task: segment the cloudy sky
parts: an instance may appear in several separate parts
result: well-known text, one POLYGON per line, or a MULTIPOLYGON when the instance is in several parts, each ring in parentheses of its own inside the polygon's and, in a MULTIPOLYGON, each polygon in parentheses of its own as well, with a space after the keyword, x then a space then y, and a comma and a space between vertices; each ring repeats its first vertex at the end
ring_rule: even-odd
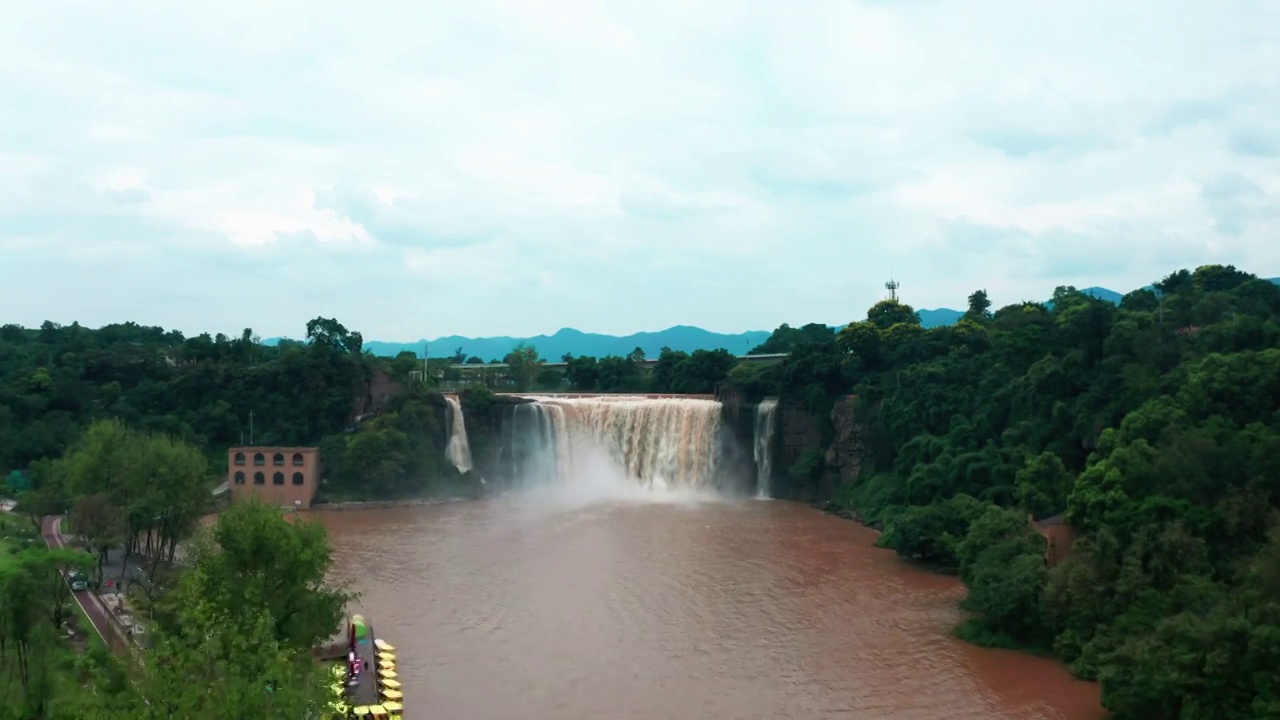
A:
POLYGON ((406 340, 444 335, 530 335, 565 327, 619 334, 689 323, 724 332, 856 319, 878 298, 891 271, 915 307, 961 306, 970 290, 986 287, 997 304, 1046 297, 1058 283, 1131 290, 1180 267, 1220 261, 1271 277, 1280 267, 1280 2, 1239 0, 954 0, 734 0, 378 2, 275 0, 64 2, 11 3, 0 26, 0 306, 3 322, 100 324, 130 320, 182 329, 299 336, 312 316, 334 316, 371 339, 406 340))

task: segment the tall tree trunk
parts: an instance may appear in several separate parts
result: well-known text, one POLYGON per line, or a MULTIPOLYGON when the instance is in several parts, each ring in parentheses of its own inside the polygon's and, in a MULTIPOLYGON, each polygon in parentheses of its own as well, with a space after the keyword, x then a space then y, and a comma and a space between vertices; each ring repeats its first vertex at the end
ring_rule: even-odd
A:
POLYGON ((120 573, 117 583, 117 589, 119 590, 122 586, 128 571, 129 562, 132 554, 128 545, 126 545, 124 552, 120 573))

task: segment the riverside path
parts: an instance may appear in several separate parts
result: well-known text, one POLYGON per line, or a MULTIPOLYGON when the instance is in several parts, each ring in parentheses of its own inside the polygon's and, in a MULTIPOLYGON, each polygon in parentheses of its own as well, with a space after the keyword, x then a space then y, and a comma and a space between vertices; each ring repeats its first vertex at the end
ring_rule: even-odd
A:
MULTIPOLYGON (((118 651, 128 649, 127 645, 115 626, 108 609, 93 590, 72 591, 72 596, 105 644, 113 650, 118 651)), ((49 548, 63 548, 67 546, 67 539, 61 532, 62 516, 47 516, 42 519, 42 536, 49 548)), ((69 582, 64 575, 63 582, 69 582)))

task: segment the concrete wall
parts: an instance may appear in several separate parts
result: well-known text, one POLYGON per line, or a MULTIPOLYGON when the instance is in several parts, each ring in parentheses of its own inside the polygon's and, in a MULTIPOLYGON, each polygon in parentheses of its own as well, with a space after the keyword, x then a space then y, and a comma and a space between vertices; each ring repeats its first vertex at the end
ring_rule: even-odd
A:
POLYGON ((229 448, 228 453, 228 480, 233 502, 256 495, 268 504, 306 509, 310 507, 318 488, 321 467, 319 449, 314 447, 277 447, 248 446, 229 448))

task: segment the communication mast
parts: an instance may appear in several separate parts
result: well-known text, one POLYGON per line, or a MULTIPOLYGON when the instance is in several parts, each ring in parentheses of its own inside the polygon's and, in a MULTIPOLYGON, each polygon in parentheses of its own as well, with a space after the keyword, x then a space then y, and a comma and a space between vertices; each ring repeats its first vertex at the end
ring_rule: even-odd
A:
POLYGON ((891 280, 885 283, 885 288, 889 290, 890 294, 890 300, 896 302, 897 300, 896 292, 899 288, 901 284, 891 278, 891 280))

